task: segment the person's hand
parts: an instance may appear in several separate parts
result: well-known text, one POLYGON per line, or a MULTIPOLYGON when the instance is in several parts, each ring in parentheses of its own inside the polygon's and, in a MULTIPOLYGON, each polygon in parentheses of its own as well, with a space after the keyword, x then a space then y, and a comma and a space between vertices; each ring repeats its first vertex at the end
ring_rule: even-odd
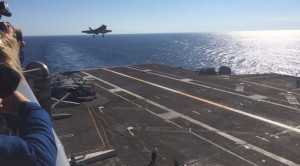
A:
POLYGON ((25 42, 24 42, 22 37, 23 35, 22 30, 20 29, 14 29, 14 31, 16 38, 20 45, 20 49, 21 49, 25 46, 25 42))
POLYGON ((16 114, 18 113, 18 109, 21 103, 26 102, 30 102, 27 98, 20 93, 16 91, 14 91, 12 95, 8 97, 2 99, 2 101, 0 101, 0 109, 4 111, 3 112, 12 114, 16 114))
POLYGON ((2 22, 2 28, 6 34, 7 33, 10 36, 16 38, 16 39, 20 45, 20 49, 21 49, 25 46, 25 42, 23 41, 22 36, 23 34, 21 29, 18 29, 13 26, 8 22, 2 22))

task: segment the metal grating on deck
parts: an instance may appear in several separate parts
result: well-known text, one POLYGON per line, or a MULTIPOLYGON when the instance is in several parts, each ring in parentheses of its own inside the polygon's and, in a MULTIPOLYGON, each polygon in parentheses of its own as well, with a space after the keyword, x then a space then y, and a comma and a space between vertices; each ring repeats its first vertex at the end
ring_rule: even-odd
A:
POLYGON ((236 89, 235 90, 239 92, 244 92, 244 85, 242 84, 236 84, 236 89))
POLYGON ((299 103, 297 99, 292 95, 291 94, 287 94, 285 95, 287 99, 290 104, 294 104, 299 105, 299 103))

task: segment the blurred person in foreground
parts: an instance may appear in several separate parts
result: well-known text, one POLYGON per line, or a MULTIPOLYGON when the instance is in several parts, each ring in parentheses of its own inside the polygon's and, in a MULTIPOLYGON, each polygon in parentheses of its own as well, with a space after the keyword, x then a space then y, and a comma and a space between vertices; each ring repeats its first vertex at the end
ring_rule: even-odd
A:
POLYGON ((23 78, 19 57, 20 49, 24 46, 24 42, 17 39, 18 35, 22 36, 22 32, 13 28, 8 22, 1 22, 0 25, 0 99, 0 165, 7 166, 35 166, 39 165, 46 166, 54 166, 56 162, 57 150, 54 135, 52 129, 52 121, 48 113, 37 104, 30 101, 20 93, 16 91, 17 86, 23 78), (7 119, 3 117, 11 117, 11 115, 15 117, 13 122, 12 118, 7 119), (12 125, 15 129, 9 130, 12 125))

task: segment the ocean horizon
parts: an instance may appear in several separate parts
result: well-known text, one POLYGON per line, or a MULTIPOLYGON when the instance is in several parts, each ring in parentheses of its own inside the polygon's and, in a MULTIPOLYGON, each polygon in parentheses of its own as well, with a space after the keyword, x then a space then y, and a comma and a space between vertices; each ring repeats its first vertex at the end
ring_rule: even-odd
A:
POLYGON ((214 67, 217 69, 221 66, 229 66, 235 74, 278 73, 278 74, 295 75, 300 72, 300 30, 276 30, 272 31, 251 31, 219 32, 213 33, 209 32, 193 33, 166 33, 144 34, 106 34, 104 38, 100 35, 93 37, 90 35, 35 36, 23 36, 26 43, 24 50, 25 56, 24 66, 33 61, 39 61, 45 63, 48 67, 51 73, 99 68, 155 63, 184 68, 192 70, 203 67, 214 67))

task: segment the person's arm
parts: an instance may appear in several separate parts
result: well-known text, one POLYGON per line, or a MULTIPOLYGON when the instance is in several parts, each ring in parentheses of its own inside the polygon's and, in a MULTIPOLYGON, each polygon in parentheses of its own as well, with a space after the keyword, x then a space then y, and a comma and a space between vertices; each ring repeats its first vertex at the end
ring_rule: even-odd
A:
MULTIPOLYGON (((17 103, 20 101, 19 106, 18 112, 19 118, 19 137, 13 136, 0 135, 0 163, 7 166, 12 165, 28 165, 32 166, 39 165, 45 165, 54 166, 56 162, 57 151, 56 147, 55 140, 52 129, 52 122, 50 117, 46 111, 40 108, 38 104, 30 102, 27 100, 19 100, 17 103)), ((25 96, 18 96, 21 94, 17 94, 17 98, 21 98, 25 96)), ((17 100, 16 97, 12 97, 17 100)))

